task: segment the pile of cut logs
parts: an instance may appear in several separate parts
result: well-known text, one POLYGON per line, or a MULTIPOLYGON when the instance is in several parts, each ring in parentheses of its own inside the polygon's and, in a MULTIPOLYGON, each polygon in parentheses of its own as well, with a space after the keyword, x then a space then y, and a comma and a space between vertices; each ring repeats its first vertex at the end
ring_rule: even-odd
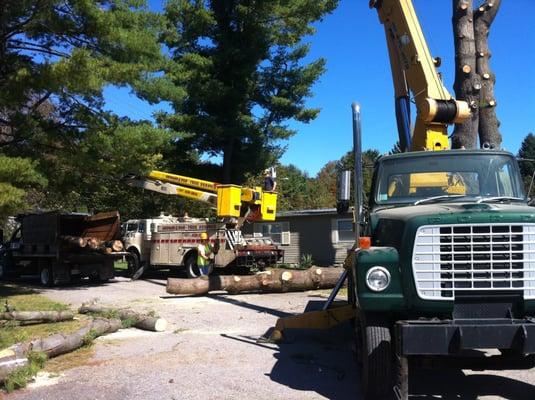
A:
POLYGON ((121 252, 123 249, 123 243, 119 240, 115 240, 105 241, 92 237, 70 236, 65 235, 60 237, 60 239, 63 244, 72 248, 84 249, 84 248, 100 252, 100 253, 109 254, 115 252, 121 252))
MULTIPOLYGON (((114 332, 126 326, 131 326, 141 329, 156 332, 164 332, 167 328, 167 320, 148 314, 139 313, 129 309, 120 309, 106 308, 92 303, 82 305, 78 311, 81 314, 88 314, 94 316, 87 324, 76 331, 71 333, 57 333, 49 336, 15 344, 5 349, 0 349, 0 384, 12 373, 17 369, 28 365, 30 352, 43 352, 49 359, 75 350, 86 344, 88 340, 114 332)), ((10 311, 6 301, 6 312, 0 312, 0 328, 4 322, 17 323, 21 325, 44 323, 51 323, 70 320, 74 319, 74 313, 70 311, 10 311)))

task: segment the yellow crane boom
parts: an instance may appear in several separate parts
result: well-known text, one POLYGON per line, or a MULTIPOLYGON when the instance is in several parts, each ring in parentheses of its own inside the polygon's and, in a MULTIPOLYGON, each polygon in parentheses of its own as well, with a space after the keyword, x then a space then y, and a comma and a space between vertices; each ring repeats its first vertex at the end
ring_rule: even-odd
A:
POLYGON ((376 8, 381 22, 384 26, 390 61, 396 99, 396 112, 398 119, 401 146, 412 151, 427 150, 441 150, 450 148, 447 132, 448 125, 462 122, 470 116, 470 109, 466 101, 456 101, 445 87, 436 68, 440 63, 438 59, 434 59, 431 55, 413 5, 412 0, 370 0, 370 7, 376 8), (413 134, 411 139, 409 126, 410 116, 409 93, 411 93, 417 109, 417 115, 413 134))
POLYGON ((259 187, 250 188, 229 184, 221 184, 214 182, 186 176, 153 170, 146 177, 140 178, 135 177, 126 179, 127 184, 167 195, 174 195, 208 203, 215 207, 218 218, 236 218, 245 217, 249 220, 256 221, 275 221, 277 197, 277 193, 264 191, 259 187))

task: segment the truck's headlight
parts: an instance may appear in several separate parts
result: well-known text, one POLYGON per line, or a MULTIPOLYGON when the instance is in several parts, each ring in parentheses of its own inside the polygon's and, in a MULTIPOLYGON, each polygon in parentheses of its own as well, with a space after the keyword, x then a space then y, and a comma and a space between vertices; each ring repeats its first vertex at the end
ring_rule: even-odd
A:
POLYGON ((385 290, 389 285, 391 280, 391 276, 389 272, 386 268, 379 266, 374 266, 367 271, 366 278, 366 284, 371 291, 379 292, 385 290))

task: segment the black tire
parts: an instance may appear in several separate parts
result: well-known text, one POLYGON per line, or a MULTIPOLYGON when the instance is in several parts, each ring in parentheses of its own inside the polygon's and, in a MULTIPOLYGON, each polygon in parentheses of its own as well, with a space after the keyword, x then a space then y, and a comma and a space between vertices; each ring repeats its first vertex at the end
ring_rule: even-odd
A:
POLYGON ((47 264, 42 265, 40 269, 39 270, 39 274, 40 284, 45 287, 50 287, 54 286, 54 272, 51 264, 49 263, 45 263, 47 264))
POLYGON ((372 316, 363 316, 360 321, 360 356, 362 364, 361 371, 361 381, 364 398, 368 400, 377 399, 386 399, 392 397, 393 385, 393 378, 392 374, 393 370, 393 352, 390 328, 388 323, 384 318, 372 316))
POLYGON ((6 256, 2 254, 1 256, 0 254, 0 281, 6 279, 8 275, 7 257, 6 256))
POLYGON ((17 275, 13 270, 11 260, 11 256, 7 253, 4 252, 0 254, 0 281, 9 279, 10 278, 16 277, 17 275))
POLYGON ((7 271, 5 263, 4 264, 3 260, 0 260, 0 281, 5 280, 7 277, 7 271))
POLYGON ((201 276, 200 270, 199 269, 197 265, 197 257, 196 253, 192 253, 187 256, 187 257, 185 261, 186 275, 187 273, 188 278, 196 278, 200 276, 201 276))
POLYGON ((140 278, 143 274, 145 271, 145 269, 140 260, 140 258, 137 252, 135 251, 130 251, 130 253, 128 257, 127 258, 129 275, 132 280, 136 280, 140 278))

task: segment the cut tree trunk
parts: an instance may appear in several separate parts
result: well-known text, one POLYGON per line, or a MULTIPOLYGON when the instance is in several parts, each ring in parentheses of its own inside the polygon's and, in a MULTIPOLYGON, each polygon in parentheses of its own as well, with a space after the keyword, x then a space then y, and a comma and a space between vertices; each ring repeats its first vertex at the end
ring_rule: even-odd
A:
POLYGON ((66 235, 64 236, 60 236, 60 240, 64 243, 73 247, 83 248, 86 247, 87 243, 87 239, 82 237, 76 236, 70 236, 66 235))
POLYGON ((488 39, 491 26, 496 16, 501 4, 501 0, 493 0, 484 2, 475 12, 474 26, 477 61, 477 73, 481 77, 482 85, 480 95, 479 128, 478 126, 479 138, 481 147, 501 149, 502 137, 499 131, 500 122, 498 121, 496 113, 496 107, 497 103, 494 95, 495 75, 490 69, 489 60, 491 56, 488 44, 488 39))
POLYGON ((113 250, 115 252, 119 252, 123 250, 124 248, 123 243, 119 240, 115 240, 108 242, 107 246, 113 250))
POLYGON ((167 292, 171 294, 199 295, 208 293, 212 291, 225 291, 231 294, 250 292, 277 292, 300 291, 319 289, 328 289, 334 287, 343 271, 343 268, 326 268, 312 267, 306 270, 274 269, 262 272, 255 275, 239 276, 216 276, 202 277, 194 279, 185 279, 169 278, 167 284, 167 292))
POLYGON ((128 320, 132 321, 132 326, 140 329, 158 332, 164 332, 167 326, 167 322, 165 319, 151 316, 146 314, 141 314, 129 309, 120 309, 106 308, 93 303, 87 304, 84 303, 79 309, 79 313, 84 314, 115 314, 122 320, 128 320))
POLYGON ((71 334, 55 334, 45 338, 38 339, 28 342, 15 344, 7 349, 0 351, 0 381, 6 378, 13 369, 27 364, 27 357, 30 351, 43 352, 49 359, 72 351, 86 344, 89 339, 93 339, 99 336, 114 332, 121 328, 121 321, 117 319, 103 319, 99 318, 91 321, 90 323, 71 334))
POLYGON ((473 7, 472 0, 453 0, 453 15, 452 19, 454 35, 455 55, 455 76, 454 89, 457 100, 464 100, 469 104, 471 111, 471 117, 462 123, 455 125, 454 131, 452 137, 452 148, 461 148, 472 149, 477 147, 477 137, 479 118, 479 100, 481 84, 476 68, 476 54, 475 37, 473 21, 473 7))
POLYGON ((6 312, 0 313, 0 320, 18 321, 22 323, 31 323, 52 322, 56 322, 68 320, 73 320, 74 314, 70 311, 12 311, 10 312, 6 312))
POLYGON ((90 249, 94 250, 98 250, 100 248, 105 247, 102 241, 96 238, 90 237, 87 238, 87 245, 90 249))

